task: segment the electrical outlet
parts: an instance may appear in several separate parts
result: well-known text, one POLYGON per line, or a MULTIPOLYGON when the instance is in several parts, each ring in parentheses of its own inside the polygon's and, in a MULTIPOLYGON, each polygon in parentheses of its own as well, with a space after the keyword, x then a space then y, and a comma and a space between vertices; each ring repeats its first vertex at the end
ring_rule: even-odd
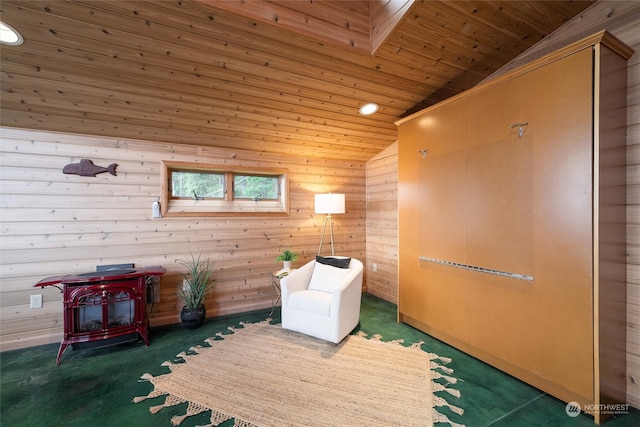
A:
POLYGON ((30 307, 31 309, 38 308, 42 308, 43 306, 43 298, 42 294, 36 294, 30 296, 30 307))
POLYGON ((377 263, 373 263, 372 268, 373 272, 377 272, 378 270, 378 265, 377 263))

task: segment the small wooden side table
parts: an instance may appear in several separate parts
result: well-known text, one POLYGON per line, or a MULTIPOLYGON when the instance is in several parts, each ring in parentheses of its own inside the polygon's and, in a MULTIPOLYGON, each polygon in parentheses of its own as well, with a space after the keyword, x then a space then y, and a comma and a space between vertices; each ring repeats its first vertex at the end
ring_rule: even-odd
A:
POLYGON ((278 274, 277 271, 272 273, 272 284, 273 288, 272 293, 272 309, 270 315, 272 315, 278 303, 281 302, 281 291, 280 280, 293 272, 296 269, 292 269, 288 274, 278 274))

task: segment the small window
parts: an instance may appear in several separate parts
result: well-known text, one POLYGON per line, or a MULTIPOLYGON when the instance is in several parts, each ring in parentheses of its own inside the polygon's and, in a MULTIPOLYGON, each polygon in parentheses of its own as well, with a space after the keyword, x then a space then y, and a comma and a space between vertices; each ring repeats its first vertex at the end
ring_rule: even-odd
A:
POLYGON ((224 198, 225 182, 225 175, 220 173, 196 172, 173 170, 171 173, 171 198, 224 198))
POLYGON ((163 216, 195 216, 288 215, 288 174, 286 170, 266 169, 230 168, 226 166, 192 163, 162 161, 162 197, 161 204, 163 216))
POLYGON ((277 200, 279 197, 279 176, 268 176, 246 175, 234 174, 234 183, 233 187, 235 199, 267 200, 277 200))

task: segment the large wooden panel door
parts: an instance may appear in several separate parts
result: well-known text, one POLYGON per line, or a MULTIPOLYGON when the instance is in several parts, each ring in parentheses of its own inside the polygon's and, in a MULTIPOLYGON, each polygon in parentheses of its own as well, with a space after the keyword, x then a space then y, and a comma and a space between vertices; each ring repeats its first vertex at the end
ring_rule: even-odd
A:
POLYGON ((466 255, 469 264, 530 276, 532 281, 489 276, 478 273, 470 276, 466 307, 469 318, 469 344, 537 376, 547 379, 565 389, 589 399, 593 399, 593 346, 592 181, 592 107, 592 49, 589 48, 518 77, 477 93, 468 99, 467 119, 468 133, 466 172, 466 255))
POLYGON ((606 416, 598 412, 598 405, 625 401, 624 345, 625 341, 625 269, 624 198, 626 62, 633 52, 608 33, 600 32, 399 122, 400 247, 399 318, 567 402, 575 401, 592 411, 598 423, 606 416), (423 159, 418 150, 429 150, 423 159))
POLYGON ((450 126, 451 121, 464 116, 465 102, 447 103, 400 128, 399 163, 399 216, 400 286, 399 311, 403 314, 453 336, 466 335, 466 316, 450 308, 464 299, 464 282, 436 264, 420 261, 420 257, 453 260, 461 263, 464 258, 464 230, 461 226, 464 222, 464 126, 450 126))

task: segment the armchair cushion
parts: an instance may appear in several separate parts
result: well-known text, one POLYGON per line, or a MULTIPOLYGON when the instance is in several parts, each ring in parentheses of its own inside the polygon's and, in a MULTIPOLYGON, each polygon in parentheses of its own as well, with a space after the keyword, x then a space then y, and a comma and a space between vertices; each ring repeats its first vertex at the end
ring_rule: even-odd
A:
POLYGON ((337 257, 324 257, 317 255, 316 258, 316 262, 323 264, 329 265, 340 268, 345 268, 343 269, 349 268, 351 258, 345 257, 335 258, 337 257))
POLYGON ((289 300, 289 306, 294 309, 300 310, 304 312, 312 313, 324 316, 329 316, 331 307, 331 294, 326 292, 309 290, 305 292, 295 292, 290 295, 289 300))
POLYGON ((308 288, 310 290, 322 291, 330 293, 335 289, 339 288, 343 283, 344 278, 351 273, 350 269, 339 268, 317 262, 316 261, 308 288))

